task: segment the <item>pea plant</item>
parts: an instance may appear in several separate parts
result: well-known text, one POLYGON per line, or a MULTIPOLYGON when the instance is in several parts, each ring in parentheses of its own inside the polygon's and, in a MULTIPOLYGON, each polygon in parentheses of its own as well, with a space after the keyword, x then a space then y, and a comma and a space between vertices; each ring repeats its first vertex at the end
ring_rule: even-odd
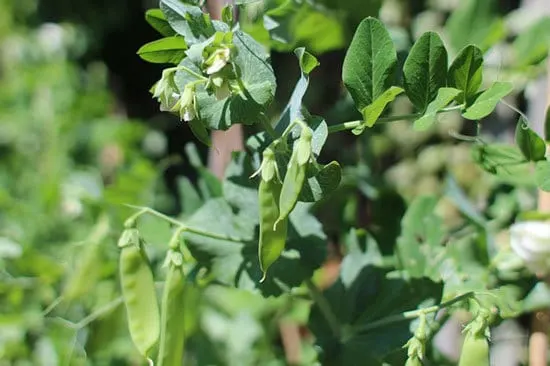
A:
MULTIPOLYGON (((162 365, 180 365, 191 334, 185 323, 186 296, 192 289, 213 286, 234 287, 268 298, 306 298, 310 304, 307 327, 314 337, 316 355, 305 364, 342 365, 364 364, 419 365, 443 364, 431 342, 442 325, 454 315, 466 320, 460 365, 489 365, 490 329, 504 319, 514 318, 535 308, 531 287, 510 248, 495 246, 495 234, 508 228, 513 218, 501 215, 492 218, 477 209, 452 179, 448 183, 451 197, 465 219, 464 226, 445 228, 436 210, 440 197, 422 196, 413 199, 403 217, 397 243, 381 243, 393 250, 381 250, 376 236, 363 228, 352 228, 344 234, 345 252, 337 280, 328 288, 321 291, 314 276, 326 258, 327 236, 313 212, 315 205, 341 193, 338 189, 347 178, 345 169, 336 161, 324 162, 321 154, 331 135, 348 131, 357 136, 380 124, 406 120, 411 122, 415 130, 424 131, 437 124, 439 115, 457 113, 473 124, 476 135, 455 137, 471 143, 473 160, 491 176, 524 174, 534 186, 550 192, 550 163, 546 157, 546 144, 550 137, 550 123, 546 123, 546 140, 535 133, 525 115, 502 99, 514 91, 514 83, 496 80, 483 90, 484 51, 472 43, 462 48, 450 62, 446 47, 438 32, 426 32, 417 39, 403 62, 399 62, 393 39, 384 24, 372 16, 364 19, 356 30, 344 60, 342 80, 362 119, 335 124, 309 112, 302 104, 312 73, 320 62, 303 47, 294 51, 301 73, 286 107, 275 121, 270 119, 268 111, 278 85, 265 47, 234 20, 234 10, 254 1, 239 1, 223 9, 222 20, 212 20, 195 1, 160 0, 160 8, 147 11, 146 19, 164 37, 143 46, 137 53, 148 62, 176 65, 165 68, 151 92, 163 111, 176 114, 200 142, 210 146, 210 130, 226 130, 237 123, 261 129, 246 140, 246 151, 235 153, 221 183, 194 156, 193 163, 199 174, 200 197, 191 184, 188 188, 189 196, 196 198, 179 217, 171 217, 147 207, 136 207, 120 238, 120 279, 131 337, 138 351, 152 363, 162 365), (501 102, 519 114, 515 136, 516 146, 484 141, 480 135, 484 120, 501 102), (147 215, 172 225, 173 231, 162 270, 156 270, 148 257, 141 221, 147 215), (394 102, 408 99, 415 113, 403 115, 392 114, 394 102), (158 301, 155 280, 163 281, 161 297, 158 301)), ((262 26, 269 35, 272 29, 265 21, 262 26)))

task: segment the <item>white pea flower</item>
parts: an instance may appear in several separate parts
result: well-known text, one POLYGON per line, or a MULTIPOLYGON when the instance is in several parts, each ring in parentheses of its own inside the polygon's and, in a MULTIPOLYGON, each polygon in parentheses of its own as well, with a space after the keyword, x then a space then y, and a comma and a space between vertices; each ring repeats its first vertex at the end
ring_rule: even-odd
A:
POLYGON ((227 47, 223 47, 218 49, 210 56, 206 62, 208 66, 206 70, 206 74, 210 75, 214 74, 220 71, 226 66, 230 59, 231 50, 227 47))
POLYGON ((522 259, 529 270, 538 275, 544 275, 550 272, 550 222, 536 221, 527 221, 514 224, 510 227, 510 244, 515 253, 522 259))
POLYGON ((180 119, 189 122, 196 118, 198 114, 197 110, 195 90, 193 85, 186 85, 183 93, 181 97, 173 108, 174 111, 179 109, 180 119))

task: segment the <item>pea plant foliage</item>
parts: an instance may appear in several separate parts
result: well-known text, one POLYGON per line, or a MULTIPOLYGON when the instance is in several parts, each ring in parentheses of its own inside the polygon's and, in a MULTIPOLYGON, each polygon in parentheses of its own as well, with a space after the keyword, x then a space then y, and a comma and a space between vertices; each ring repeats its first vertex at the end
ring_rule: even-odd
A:
MULTIPOLYGON (((266 298, 305 297, 310 300, 308 327, 317 347, 313 363, 331 365, 377 365, 418 365, 439 364, 431 341, 441 326, 455 313, 468 314, 461 365, 489 365, 490 327, 538 306, 531 291, 518 283, 521 278, 505 259, 509 257, 493 244, 495 232, 510 222, 489 219, 471 204, 455 182, 449 179, 448 192, 468 223, 455 230, 444 228, 435 210, 439 197, 423 196, 412 200, 402 220, 399 236, 391 252, 381 251, 375 237, 362 228, 354 228, 344 235, 346 250, 337 280, 325 291, 318 288, 313 276, 326 260, 327 237, 319 220, 311 213, 313 205, 337 193, 344 173, 338 161, 323 161, 321 153, 333 134, 350 132, 358 136, 378 124, 407 119, 419 132, 437 124, 440 113, 459 113, 481 130, 482 122, 515 87, 511 82, 495 81, 483 90, 484 52, 474 44, 466 45, 451 59, 442 38, 435 32, 427 32, 417 39, 403 63, 399 63, 392 37, 382 22, 372 17, 364 19, 356 30, 344 60, 342 79, 362 119, 336 124, 309 113, 302 103, 310 77, 320 62, 304 48, 295 48, 296 61, 301 71, 289 101, 276 122, 266 115, 278 87, 266 48, 234 22, 234 7, 224 7, 221 21, 211 19, 194 1, 160 0, 160 8, 147 11, 146 19, 163 37, 140 48, 138 53, 146 62, 170 64, 150 91, 164 112, 176 114, 202 144, 210 145, 210 130, 228 130, 233 124, 256 125, 262 131, 247 138, 245 151, 235 153, 222 182, 210 174, 190 148, 189 153, 198 172, 200 196, 192 185, 188 186, 189 197, 196 197, 180 217, 169 217, 148 207, 139 207, 127 221, 120 242, 120 278, 126 305, 130 335, 140 353, 156 365, 180 365, 187 342, 183 314, 187 287, 227 286, 249 291, 266 298), (139 222, 146 215, 171 224, 174 234, 167 246, 164 271, 152 271, 139 222), (408 98, 416 113, 405 115, 391 115, 391 105, 398 98, 408 98), (165 281, 157 300, 155 281, 165 281)), ((478 136, 461 136, 472 143, 472 158, 490 175, 526 173, 540 189, 550 191, 550 163, 546 157, 546 142, 530 128, 526 117, 520 113, 516 133, 516 146, 487 143, 478 136)), ((252 1, 237 1, 235 7, 245 6, 252 1)), ((550 138, 550 128, 547 124, 546 141, 550 138)))

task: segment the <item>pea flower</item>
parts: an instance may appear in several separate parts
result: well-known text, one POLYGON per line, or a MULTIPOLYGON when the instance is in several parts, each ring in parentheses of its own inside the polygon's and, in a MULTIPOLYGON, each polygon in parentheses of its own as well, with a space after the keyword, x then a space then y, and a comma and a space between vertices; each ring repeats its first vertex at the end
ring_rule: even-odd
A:
POLYGON ((198 115, 197 108, 196 98, 194 85, 189 84, 185 86, 184 91, 181 97, 174 106, 172 110, 175 111, 179 111, 180 119, 189 122, 195 119, 198 115))
POLYGON ((526 221, 514 224, 510 228, 510 244, 515 253, 522 259, 529 270, 538 275, 544 275, 550 272, 550 222, 536 221, 526 221))
POLYGON ((220 47, 213 52, 204 63, 207 67, 206 70, 206 74, 211 75, 216 73, 222 70, 228 63, 231 55, 231 51, 229 47, 220 47))
POLYGON ((161 111, 169 111, 173 108, 180 96, 177 92, 173 80, 173 74, 169 73, 163 72, 162 78, 152 87, 151 91, 153 94, 153 98, 157 99, 161 104, 161 111))

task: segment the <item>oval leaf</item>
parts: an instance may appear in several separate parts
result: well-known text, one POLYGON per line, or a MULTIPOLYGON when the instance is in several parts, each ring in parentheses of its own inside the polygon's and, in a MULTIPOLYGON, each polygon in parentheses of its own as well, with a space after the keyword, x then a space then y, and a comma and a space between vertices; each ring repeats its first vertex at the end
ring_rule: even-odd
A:
POLYGON ((355 134, 361 134, 366 127, 372 127, 376 122, 381 115, 388 104, 394 101, 396 97, 404 91, 401 87, 392 86, 377 98, 373 103, 366 107, 362 110, 363 120, 363 124, 352 131, 355 134))
POLYGON ((449 86, 450 86, 463 91, 463 95, 458 98, 458 102, 463 103, 464 101, 468 102, 475 96, 482 82, 483 54, 479 48, 473 45, 468 45, 458 54, 449 69, 449 86))
POLYGON ((406 60, 403 68, 404 76, 404 88, 409 98, 418 110, 424 112, 429 103, 435 99, 439 88, 445 87, 447 78, 447 52, 438 34, 433 32, 426 32, 418 39, 412 48, 406 60))
POLYGON ((546 145, 543 139, 538 136, 528 125, 527 121, 521 116, 516 126, 515 139, 517 144, 522 153, 527 160, 534 161, 544 160, 546 151, 546 145))
POLYGON ((139 49, 137 53, 140 57, 146 61, 153 63, 168 63, 177 64, 181 62, 186 55, 187 45, 183 37, 175 36, 177 37, 167 37, 146 44, 139 49))
POLYGON ((388 32, 382 23, 376 19, 369 17, 362 21, 356 31, 345 57, 343 67, 342 76, 345 86, 350 93, 358 109, 362 110, 369 105, 385 91, 391 86, 392 81, 397 59, 395 48, 391 38, 388 32))
POLYGON ((539 161, 536 165, 535 176, 535 180, 538 187, 543 191, 550 192, 550 161, 539 161))
POLYGON ((550 35, 550 17, 544 17, 530 27, 525 31, 519 34, 512 46, 516 55, 516 62, 518 67, 524 67, 535 64, 543 60, 547 55, 549 49, 550 35))
POLYGON ((461 92, 460 90, 453 88, 440 88, 435 100, 430 103, 427 108, 425 114, 414 122, 414 129, 420 131, 425 130, 432 126, 436 119, 437 113, 444 108, 458 96, 461 92))
POLYGON ((495 82, 492 86, 481 93, 477 96, 470 106, 466 108, 462 115, 465 118, 471 120, 477 120, 485 117, 492 113, 499 101, 505 96, 512 92, 513 88, 513 84, 509 82, 495 82))
POLYGON ((166 37, 172 36, 176 34, 176 33, 170 26, 164 15, 161 10, 162 9, 150 9, 146 12, 145 17, 147 22, 156 30, 162 35, 166 37))
POLYGON ((306 202, 316 202, 321 200, 330 195, 333 191, 337 189, 340 183, 342 173, 340 165, 335 161, 333 161, 328 164, 323 166, 319 171, 314 173, 312 176, 308 176, 300 193, 299 201, 306 202))

